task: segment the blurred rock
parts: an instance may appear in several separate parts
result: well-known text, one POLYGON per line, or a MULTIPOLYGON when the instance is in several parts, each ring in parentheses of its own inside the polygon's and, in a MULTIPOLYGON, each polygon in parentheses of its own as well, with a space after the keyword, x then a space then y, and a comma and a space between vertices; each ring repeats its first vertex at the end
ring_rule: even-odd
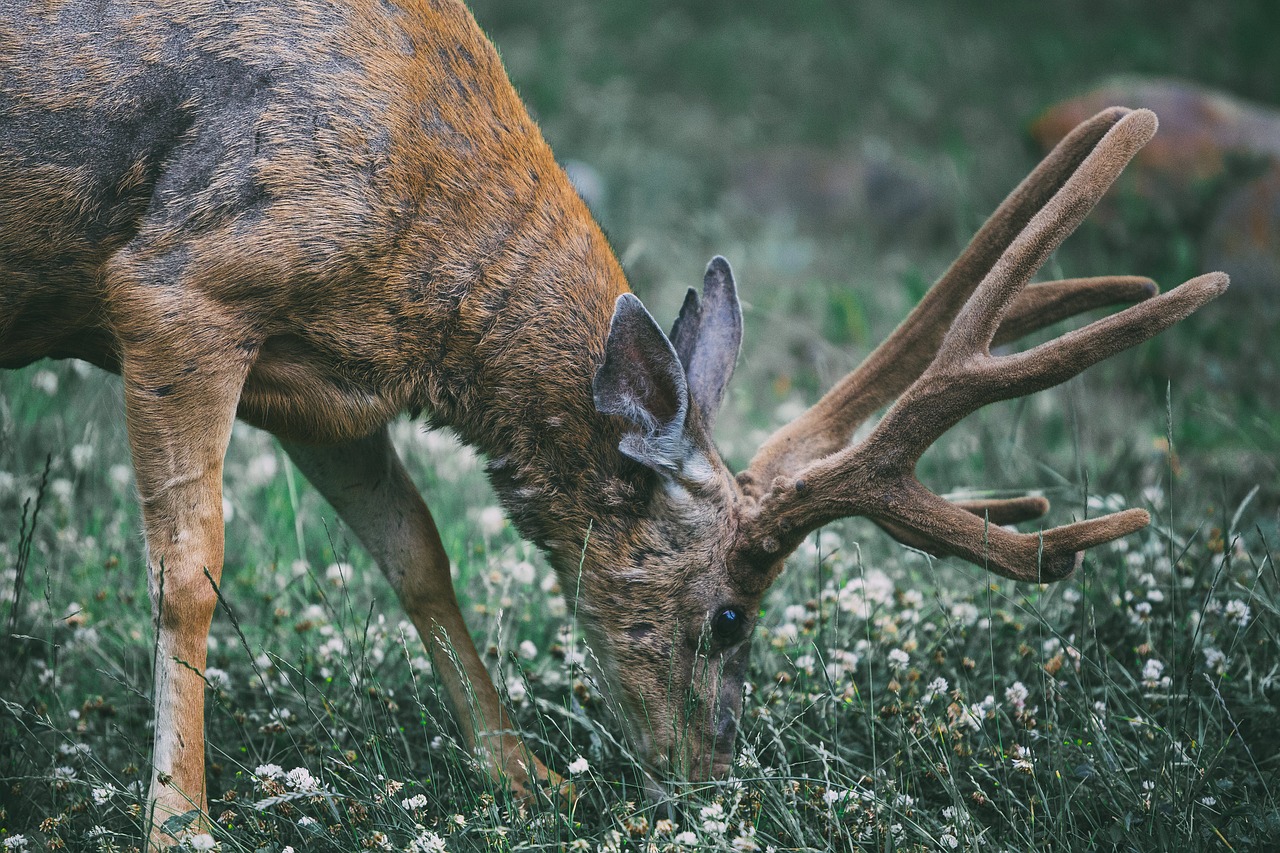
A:
POLYGON ((1184 187, 1189 183, 1223 176, 1232 160, 1280 161, 1280 111, 1185 81, 1162 78, 1122 78, 1104 84, 1087 93, 1052 106, 1031 125, 1032 136, 1045 152, 1080 122, 1110 106, 1147 107, 1158 115, 1160 126, 1156 137, 1138 154, 1133 170, 1163 184, 1184 187))
POLYGON ((946 232, 952 211, 937 184, 920 167, 884 150, 832 151, 800 147, 766 149, 743 157, 733 167, 728 195, 733 203, 756 215, 793 217, 825 227, 838 227, 857 222, 865 223, 878 236, 898 240, 904 237, 931 238, 946 232))
POLYGON ((1158 135, 1139 153, 1128 172, 1134 191, 1173 212, 1200 245, 1204 269, 1220 269, 1230 273, 1235 294, 1267 294, 1263 304, 1271 307, 1280 293, 1280 111, 1185 81, 1157 78, 1121 78, 1049 108, 1032 124, 1031 134, 1041 149, 1047 151, 1077 124, 1109 106, 1147 107, 1156 113, 1160 123, 1158 135))
POLYGON ((1204 260, 1206 268, 1223 270, 1231 276, 1233 288, 1249 292, 1265 292, 1280 298, 1280 162, 1266 174, 1241 186, 1226 197, 1214 216, 1204 239, 1204 260))

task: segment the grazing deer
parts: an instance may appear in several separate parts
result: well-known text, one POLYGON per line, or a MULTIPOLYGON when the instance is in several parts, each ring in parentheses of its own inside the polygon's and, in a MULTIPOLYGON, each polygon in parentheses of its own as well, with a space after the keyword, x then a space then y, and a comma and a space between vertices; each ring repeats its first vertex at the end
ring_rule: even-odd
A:
POLYGON ((172 844, 172 817, 205 811, 203 721, 205 649, 223 561, 222 464, 235 417, 271 432, 377 560, 427 645, 467 743, 484 755, 489 773, 524 795, 557 778, 523 747, 462 621, 436 525, 388 440, 387 422, 403 410, 422 410, 487 455, 490 480, 518 530, 546 552, 580 612, 605 676, 653 770, 706 778, 729 767, 752 629, 762 596, 806 534, 840 517, 867 516, 903 542, 1029 582, 1068 577, 1085 549, 1127 534, 1149 522, 1140 509, 1025 534, 999 526, 1043 514, 1043 499, 948 503, 913 476, 919 455, 975 408, 1049 387, 1181 320, 1227 287, 1225 275, 1207 274, 1160 296, 1148 279, 1113 277, 1025 285, 1157 128, 1153 113, 1111 108, 1076 128, 1001 206, 905 322, 868 359, 800 418, 775 433, 736 477, 718 456, 710 431, 737 357, 742 319, 729 266, 719 257, 708 266, 701 299, 691 291, 668 338, 629 289, 618 261, 509 84, 494 50, 457 0, 375 0, 218 3, 144 0, 98 6, 44 5, 4 17, 0 117, 0 367, 18 367, 44 357, 79 357, 123 376, 127 424, 144 524, 157 635, 151 844, 172 844), (1118 302, 1141 303, 1024 352, 993 357, 988 347, 1088 309, 1118 302), (865 440, 849 444, 859 423, 889 402, 894 404, 865 440))

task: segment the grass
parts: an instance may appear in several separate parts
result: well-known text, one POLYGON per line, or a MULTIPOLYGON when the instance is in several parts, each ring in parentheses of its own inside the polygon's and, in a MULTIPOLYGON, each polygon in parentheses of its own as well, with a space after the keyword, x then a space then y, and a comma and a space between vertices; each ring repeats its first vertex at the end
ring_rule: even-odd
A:
MULTIPOLYGON (((1272 316, 1231 294, 1167 334, 1031 401, 991 407, 965 421, 924 458, 921 476, 936 487, 1045 491, 1057 522, 1122 506, 1147 506, 1156 520, 1147 531, 1090 553, 1077 578, 1048 588, 1012 584, 955 561, 931 561, 856 521, 826 530, 801 549, 767 600, 755 648, 733 780, 673 790, 669 806, 650 804, 607 700, 580 662, 587 649, 546 564, 503 523, 474 456, 451 439, 399 422, 396 438, 439 523, 471 628, 530 743, 549 766, 572 774, 580 796, 572 812, 525 811, 482 781, 459 744, 422 649, 378 572, 268 436, 237 427, 227 465, 228 563, 212 635, 207 713, 214 836, 222 851, 578 849, 1268 850, 1280 831, 1280 487, 1280 408, 1261 374, 1272 316)), ((956 4, 701 4, 479 3, 475 7, 560 156, 591 164, 607 189, 596 205, 642 299, 664 318, 715 251, 734 261, 748 305, 746 350, 718 432, 726 457, 740 467, 765 433, 810 401, 885 335, 998 200, 1034 163, 1020 130, 1039 108, 1121 70, 1186 75, 1262 100, 1280 101, 1270 6, 1114 3, 1107 10, 993 4, 978 16, 956 4), (862 209, 823 220, 797 204, 761 205, 744 184, 743 167, 813 152, 883 155, 927 192, 930 229, 889 228, 862 209)), ((136 849, 148 768, 152 632, 117 380, 77 364, 42 364, 0 375, 0 614, 6 621, 0 696, 0 842, 18 849, 136 849)), ((1115 214, 1083 229, 1050 263, 1049 275, 1149 272, 1168 284, 1199 272, 1194 223, 1160 217, 1122 184, 1115 214)))

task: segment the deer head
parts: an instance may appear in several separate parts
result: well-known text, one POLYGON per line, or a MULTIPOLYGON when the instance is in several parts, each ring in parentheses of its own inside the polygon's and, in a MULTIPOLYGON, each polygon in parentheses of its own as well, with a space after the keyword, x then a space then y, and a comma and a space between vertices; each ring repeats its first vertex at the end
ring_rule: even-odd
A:
POLYGON ((1227 287, 1225 274, 1206 274, 1162 295, 1149 279, 1120 276, 1027 284, 1037 269, 1075 228, 1157 128, 1154 113, 1113 108, 1078 126, 1007 198, 915 309, 881 346, 798 419, 775 432, 736 477, 720 458, 709 435, 742 340, 741 314, 729 265, 718 257, 708 267, 701 299, 691 290, 668 338, 634 295, 619 296, 593 390, 597 411, 621 420, 624 431, 617 451, 647 470, 652 486, 625 525, 601 531, 578 588, 589 636, 643 753, 660 768, 671 767, 697 778, 724 773, 730 763, 753 627, 762 597, 791 553, 810 532, 839 518, 867 516, 901 542, 936 555, 957 555, 1004 577, 1033 582, 1061 581, 1079 567, 1083 550, 1134 532, 1150 522, 1145 510, 1130 510, 1049 529, 1015 532, 1004 525, 1036 519, 1049 509, 1041 497, 954 503, 937 496, 914 477, 917 459, 944 432, 979 407, 1046 389, 1182 320, 1227 287), (1027 351, 994 356, 989 348, 1086 310, 1117 303, 1138 303, 1027 351), (850 444, 854 432, 870 414, 893 403, 866 439, 850 444))

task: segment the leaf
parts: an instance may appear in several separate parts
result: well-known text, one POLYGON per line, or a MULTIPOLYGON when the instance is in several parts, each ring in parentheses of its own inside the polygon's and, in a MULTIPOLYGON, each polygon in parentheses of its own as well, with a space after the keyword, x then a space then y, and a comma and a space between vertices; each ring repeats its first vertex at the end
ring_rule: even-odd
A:
POLYGON ((193 809, 184 813, 172 815, 163 822, 161 826, 162 831, 174 838, 178 838, 183 831, 193 825, 200 815, 200 809, 193 809))

